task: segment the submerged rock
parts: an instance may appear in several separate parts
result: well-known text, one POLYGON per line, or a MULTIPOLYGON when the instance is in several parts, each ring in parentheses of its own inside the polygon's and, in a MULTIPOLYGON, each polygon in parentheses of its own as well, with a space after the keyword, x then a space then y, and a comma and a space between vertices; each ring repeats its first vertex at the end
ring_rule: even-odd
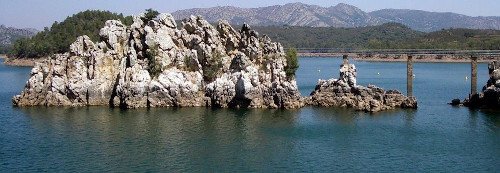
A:
POLYGON ((349 64, 348 62, 344 62, 340 67, 340 79, 319 80, 314 91, 313 91, 308 99, 306 99, 307 103, 311 105, 334 107, 348 107, 370 112, 376 112, 391 109, 398 107, 403 108, 417 108, 417 101, 415 97, 407 97, 396 90, 390 90, 386 91, 383 89, 370 84, 366 87, 362 86, 356 84, 356 80, 357 72, 354 64, 349 64))
POLYGON ((453 99, 449 104, 453 106, 457 106, 461 104, 461 100, 459 99, 453 99))
POLYGON ((48 106, 82 106, 99 105, 120 106, 126 108, 175 106, 175 107, 194 106, 270 108, 296 108, 304 106, 294 78, 287 77, 284 69, 287 64, 283 48, 280 43, 273 42, 266 36, 260 37, 246 23, 240 31, 235 30, 225 21, 221 21, 214 27, 197 15, 184 20, 180 29, 170 14, 161 14, 155 19, 146 22, 141 15, 134 17, 134 22, 129 28, 116 20, 108 20, 100 31, 101 42, 95 43, 86 36, 81 36, 71 45, 68 53, 54 55, 41 63, 37 63, 31 72, 31 76, 21 94, 13 97, 13 104, 19 106, 43 105, 48 106))
POLYGON ((493 61, 488 64, 489 75, 489 79, 484 87, 483 86, 482 92, 472 95, 468 98, 464 100, 463 105, 473 108, 500 109, 500 61, 493 61))

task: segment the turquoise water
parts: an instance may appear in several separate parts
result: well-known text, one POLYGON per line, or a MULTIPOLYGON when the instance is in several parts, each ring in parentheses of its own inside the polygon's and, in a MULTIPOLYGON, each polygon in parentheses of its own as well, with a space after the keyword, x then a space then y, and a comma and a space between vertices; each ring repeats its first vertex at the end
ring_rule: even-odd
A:
MULTIPOLYGON (((126 110, 112 109, 105 107, 71 108, 12 108, 10 98, 22 90, 31 68, 7 67, 0 64, 0 78, 2 82, 0 93, 0 172, 214 172, 330 172, 334 171, 363 172, 496 172, 500 170, 500 129, 499 112, 483 111, 472 111, 466 108, 447 106, 447 102, 454 98, 462 98, 468 94, 470 83, 464 79, 470 72, 470 65, 462 63, 416 63, 415 70, 414 92, 419 100, 419 110, 397 110, 373 114, 344 109, 309 107, 296 110, 240 110, 197 108, 169 108, 126 110)), ((406 63, 394 63, 354 62, 358 69, 358 83, 365 85, 369 83, 406 92, 406 63)), ((313 90, 318 78, 338 77, 338 67, 341 61, 336 58, 301 58, 297 78, 302 94, 307 95, 313 90)), ((487 77, 486 64, 480 64, 478 84, 484 84, 487 77)))

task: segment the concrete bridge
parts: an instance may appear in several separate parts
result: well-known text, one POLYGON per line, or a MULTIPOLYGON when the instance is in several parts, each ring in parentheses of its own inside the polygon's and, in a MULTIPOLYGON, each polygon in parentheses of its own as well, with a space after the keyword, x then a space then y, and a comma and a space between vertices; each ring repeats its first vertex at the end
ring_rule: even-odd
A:
POLYGON ((297 48, 297 51, 302 54, 327 54, 331 56, 341 56, 346 55, 353 56, 366 55, 364 56, 371 55, 379 54, 386 55, 406 55, 410 54, 415 56, 416 55, 439 55, 472 56, 479 56, 500 57, 500 50, 465 50, 443 49, 360 49, 338 48, 297 48))

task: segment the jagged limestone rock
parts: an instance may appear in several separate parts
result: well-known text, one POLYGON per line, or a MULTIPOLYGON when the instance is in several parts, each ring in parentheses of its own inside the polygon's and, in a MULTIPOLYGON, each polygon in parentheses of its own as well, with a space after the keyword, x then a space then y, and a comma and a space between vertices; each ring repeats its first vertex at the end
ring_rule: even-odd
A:
POLYGON ((142 14, 134 17, 132 26, 124 26, 120 21, 108 20, 100 31, 101 42, 94 43, 86 36, 78 37, 71 46, 68 53, 54 55, 42 63, 36 64, 23 92, 13 98, 13 104, 20 106, 44 105, 49 106, 80 106, 99 105, 120 106, 126 108, 173 106, 177 107, 190 106, 238 107, 263 108, 297 108, 304 105, 295 80, 287 78, 284 69, 287 63, 282 45, 273 42, 266 36, 261 37, 246 24, 238 31, 232 28, 227 21, 221 21, 215 27, 211 25, 200 16, 193 16, 182 21, 182 25, 179 29, 174 19, 170 14, 160 14, 154 20, 145 21, 142 14))
POLYGON ((349 107, 364 111, 375 112, 392 109, 397 107, 404 108, 417 108, 417 102, 415 97, 407 97, 396 90, 390 90, 386 91, 383 89, 370 84, 366 87, 362 86, 356 84, 356 80, 357 72, 354 64, 345 63, 340 66, 340 79, 319 80, 315 89, 307 100, 308 104, 319 106, 338 107, 349 107))

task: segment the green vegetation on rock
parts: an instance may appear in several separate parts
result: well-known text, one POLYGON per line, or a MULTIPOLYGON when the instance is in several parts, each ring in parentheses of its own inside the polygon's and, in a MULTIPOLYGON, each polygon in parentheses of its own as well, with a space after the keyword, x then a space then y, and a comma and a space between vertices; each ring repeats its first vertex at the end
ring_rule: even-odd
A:
POLYGON ((212 58, 207 61, 203 66, 202 64, 203 73, 203 77, 205 81, 212 81, 216 79, 217 75, 222 68, 223 66, 222 59, 223 55, 219 52, 213 52, 212 54, 212 58))
POLYGON ((297 55, 297 51, 295 48, 291 48, 287 50, 286 55, 287 64, 285 67, 286 76, 289 78, 291 78, 295 76, 295 73, 296 71, 299 67, 297 55))
POLYGON ((157 17, 160 13, 158 11, 154 10, 151 8, 147 9, 146 8, 146 12, 143 18, 142 19, 146 21, 152 20, 153 19, 157 17))
POLYGON ((157 59, 159 52, 159 48, 157 44, 156 46, 152 47, 151 47, 145 52, 145 56, 148 60, 149 73, 154 77, 158 77, 159 75, 162 71, 162 67, 158 59, 157 59))

